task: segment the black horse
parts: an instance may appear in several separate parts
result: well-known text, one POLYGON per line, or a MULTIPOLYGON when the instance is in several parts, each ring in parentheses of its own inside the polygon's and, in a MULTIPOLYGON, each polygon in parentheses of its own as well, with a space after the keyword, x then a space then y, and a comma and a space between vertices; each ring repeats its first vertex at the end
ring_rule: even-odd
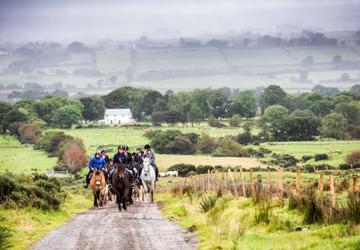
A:
POLYGON ((112 192, 116 193, 116 202, 118 205, 119 210, 121 211, 122 207, 124 210, 127 210, 127 204, 126 206, 128 194, 129 196, 130 184, 129 177, 125 170, 125 165, 122 163, 115 163, 115 167, 114 174, 113 172, 111 183, 112 181, 112 188, 111 186, 112 192), (121 209, 121 202, 123 204, 121 209))

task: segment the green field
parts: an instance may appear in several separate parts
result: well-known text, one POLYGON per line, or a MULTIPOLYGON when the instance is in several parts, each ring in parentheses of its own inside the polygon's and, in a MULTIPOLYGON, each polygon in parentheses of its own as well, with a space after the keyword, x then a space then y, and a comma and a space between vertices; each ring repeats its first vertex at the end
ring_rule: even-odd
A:
POLYGON ((9 171, 13 173, 31 173, 32 169, 36 169, 40 172, 44 172, 49 169, 55 166, 58 158, 50 158, 42 151, 33 150, 32 146, 28 145, 20 144, 16 138, 9 136, 0 136, 0 173, 2 172, 9 171))
MULTIPOLYGON (((313 164, 321 164, 326 163, 332 166, 338 167, 339 164, 345 163, 345 159, 347 155, 356 150, 360 150, 360 141, 324 141, 314 142, 310 141, 308 142, 282 142, 264 143, 260 146, 270 149, 273 153, 282 154, 288 154, 293 155, 299 159, 304 155, 310 155, 314 156, 316 154, 325 153, 329 155, 329 160, 317 161, 315 162, 313 158, 306 163, 313 164)), ((270 153, 267 157, 271 157, 270 153)))

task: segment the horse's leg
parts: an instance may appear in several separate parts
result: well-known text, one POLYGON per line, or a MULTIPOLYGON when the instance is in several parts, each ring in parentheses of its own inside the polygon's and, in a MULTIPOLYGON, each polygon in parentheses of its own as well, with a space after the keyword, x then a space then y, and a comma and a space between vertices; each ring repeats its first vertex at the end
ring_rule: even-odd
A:
POLYGON ((151 183, 151 201, 153 204, 154 200, 154 192, 155 186, 154 188, 155 185, 153 180, 151 183))
POLYGON ((93 202, 94 207, 98 207, 97 193, 95 192, 93 192, 94 200, 94 204, 93 202))
POLYGON ((120 192, 117 191, 116 194, 116 202, 118 206, 119 211, 123 210, 121 208, 121 196, 120 192))
POLYGON ((132 205, 133 203, 132 194, 133 190, 132 185, 130 185, 129 190, 127 197, 128 201, 129 201, 129 205, 132 205))

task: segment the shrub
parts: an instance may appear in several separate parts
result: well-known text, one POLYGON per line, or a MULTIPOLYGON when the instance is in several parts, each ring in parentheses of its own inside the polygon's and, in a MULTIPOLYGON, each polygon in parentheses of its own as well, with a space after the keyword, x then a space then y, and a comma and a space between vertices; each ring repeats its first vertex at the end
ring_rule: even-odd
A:
POLYGON ((215 127, 217 128, 226 127, 226 125, 222 123, 217 119, 213 116, 210 116, 208 119, 208 123, 210 127, 215 127))
POLYGON ((0 218, 0 249, 10 249, 12 246, 9 240, 9 238, 13 235, 13 231, 7 227, 5 225, 5 218, 1 217, 0 218))
POLYGON ((340 164, 339 167, 340 170, 347 170, 351 169, 351 165, 349 164, 340 164))
POLYGON ((203 174, 208 173, 208 170, 212 171, 214 168, 212 166, 206 165, 199 165, 196 169, 196 173, 199 174, 203 174))
POLYGON ((250 132, 244 131, 246 132, 240 133, 237 137, 237 141, 239 144, 246 145, 252 142, 252 136, 250 132))
POLYGON ((216 150, 212 155, 212 156, 219 157, 225 156, 232 157, 243 157, 248 155, 248 154, 247 150, 242 147, 241 145, 234 141, 230 138, 228 137, 226 137, 219 140, 218 145, 219 145, 216 150))
POLYGON ((81 170, 82 167, 86 165, 87 161, 86 156, 86 152, 85 147, 81 139, 75 139, 71 141, 70 141, 64 145, 63 145, 58 161, 59 162, 64 165, 68 167, 71 173, 76 173, 81 170))
POLYGON ((180 163, 181 164, 176 164, 168 168, 168 171, 178 171, 179 176, 185 177, 183 176, 185 176, 191 171, 195 172, 196 170, 196 169, 195 165, 190 164, 186 164, 180 163))
POLYGON ((3 175, 0 175, 0 203, 4 202, 6 200, 6 196, 7 198, 15 188, 15 182, 11 179, 3 175))
POLYGON ((41 127, 36 123, 25 123, 20 125, 18 130, 19 136, 19 140, 24 143, 26 143, 35 144, 38 140, 40 138, 41 132, 41 127))
POLYGON ((216 140, 212 137, 205 133, 202 133, 200 137, 197 142, 196 146, 197 150, 204 154, 211 154, 215 149, 217 145, 216 140))
POLYGON ((324 153, 325 154, 316 154, 314 158, 315 160, 316 161, 325 160, 329 159, 328 155, 324 153))
POLYGON ((48 131, 42 136, 40 138, 36 144, 34 148, 37 149, 42 149, 50 156, 59 156, 59 155, 62 145, 66 144, 70 140, 74 139, 73 137, 65 134, 64 132, 60 131, 48 131))
POLYGON ((238 114, 234 115, 233 115, 229 121, 229 125, 232 127, 239 127, 241 122, 241 116, 238 114))
POLYGON ((257 206, 255 210, 255 214, 254 219, 256 223, 260 223, 269 224, 271 215, 270 204, 267 202, 262 202, 261 204, 257 206))
POLYGON ((347 202, 347 206, 345 210, 346 220, 347 218, 348 222, 355 224, 360 224, 360 193, 354 193, 356 194, 350 193, 349 193, 347 202))
POLYGON ((304 165, 301 167, 303 172, 311 173, 315 172, 314 167, 314 165, 309 164, 305 164, 307 165, 304 165))
POLYGON ((200 206, 203 212, 205 212, 205 213, 211 210, 215 205, 217 200, 217 196, 213 195, 205 197, 200 201, 200 206))
POLYGON ((312 159, 314 157, 310 155, 303 155, 302 157, 302 161, 305 162, 306 162, 312 159))
POLYGON ((292 166, 297 166, 295 165, 299 162, 298 161, 294 156, 288 154, 282 155, 273 154, 273 157, 275 157, 275 159, 274 163, 277 165, 279 165, 285 168, 292 166))
MULTIPOLYGON (((192 133, 187 134, 183 134, 180 130, 167 130, 165 131, 158 131, 155 136, 151 139, 151 143, 154 147, 154 149, 160 153, 171 154, 191 154, 195 153, 195 146, 193 142, 197 140, 197 135, 192 133)), ((152 136, 149 131, 148 136, 152 136)), ((155 132, 150 132, 154 134, 155 132)))
POLYGON ((359 164, 360 164, 360 151, 354 151, 346 157, 346 163, 350 165, 359 164))

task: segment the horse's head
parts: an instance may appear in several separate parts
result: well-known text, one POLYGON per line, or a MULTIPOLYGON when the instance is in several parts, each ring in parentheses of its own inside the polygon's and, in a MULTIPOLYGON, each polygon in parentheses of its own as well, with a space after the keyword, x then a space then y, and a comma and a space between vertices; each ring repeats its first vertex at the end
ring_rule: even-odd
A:
POLYGON ((117 162, 119 163, 115 163, 116 173, 119 178, 124 178, 125 174, 125 164, 121 162, 117 162))
POLYGON ((102 188, 102 183, 104 180, 103 181, 104 176, 102 172, 98 169, 96 169, 94 173, 94 188, 98 190, 102 188))
POLYGON ((148 158, 144 158, 143 161, 143 170, 142 170, 144 174, 145 177, 147 177, 150 173, 151 164, 149 159, 148 158))

